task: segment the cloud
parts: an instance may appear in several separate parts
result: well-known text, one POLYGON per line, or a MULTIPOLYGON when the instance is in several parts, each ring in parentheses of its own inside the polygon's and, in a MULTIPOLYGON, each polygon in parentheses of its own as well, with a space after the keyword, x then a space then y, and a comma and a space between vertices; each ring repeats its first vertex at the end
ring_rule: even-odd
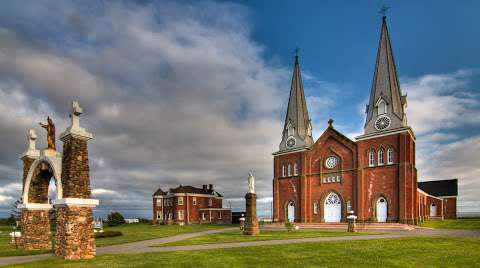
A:
POLYGON ((472 79, 479 75, 478 71, 472 70, 461 70, 457 72, 446 74, 433 74, 425 75, 415 79, 404 79, 403 87, 408 94, 408 114, 409 124, 415 129, 416 133, 421 135, 429 133, 471 125, 478 125, 480 122, 480 117, 471 115, 480 113, 480 100, 477 91, 471 88, 472 79))
MULTIPOLYGON (((96 135, 89 145, 91 176, 93 195, 101 198, 102 209, 151 209, 151 194, 159 187, 166 189, 182 184, 200 185, 210 183, 225 196, 234 200, 243 198, 248 172, 252 169, 256 177, 260 196, 271 196, 271 152, 276 150, 281 128, 281 121, 278 116, 288 95, 290 70, 269 63, 264 59, 262 46, 251 39, 247 16, 249 11, 242 6, 228 3, 204 2, 181 4, 166 1, 142 5, 131 2, 105 3, 95 7, 95 12, 84 12, 85 7, 70 3, 60 5, 55 11, 39 7, 42 16, 31 14, 23 9, 14 9, 18 18, 29 21, 28 25, 0 25, 0 96, 5 96, 0 101, 2 125, 1 139, 8 149, 0 152, 0 157, 11 170, 9 176, 0 175, 0 185, 21 181, 21 162, 18 157, 26 147, 26 131, 33 126, 39 135, 40 147, 44 146, 45 133, 36 123, 51 114, 57 125, 57 136, 67 125, 69 104, 72 99, 79 99, 85 111, 80 123, 96 135), (55 16, 55 23, 46 25, 43 20, 48 20, 55 16), (35 30, 31 28, 37 21, 40 28, 35 30), (33 34, 37 30, 44 34, 33 34)), ((243 202, 232 202, 232 206, 242 208, 243 202)), ((1 206, 9 206, 4 202, 0 201, 1 206)))

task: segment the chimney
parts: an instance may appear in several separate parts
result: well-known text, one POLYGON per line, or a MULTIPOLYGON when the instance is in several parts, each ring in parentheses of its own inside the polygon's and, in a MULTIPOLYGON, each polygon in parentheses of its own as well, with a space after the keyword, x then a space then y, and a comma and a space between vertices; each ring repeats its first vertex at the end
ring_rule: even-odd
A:
POLYGON ((203 191, 207 191, 207 185, 203 185, 203 191))
POLYGON ((213 190, 213 184, 209 184, 209 190, 213 190))

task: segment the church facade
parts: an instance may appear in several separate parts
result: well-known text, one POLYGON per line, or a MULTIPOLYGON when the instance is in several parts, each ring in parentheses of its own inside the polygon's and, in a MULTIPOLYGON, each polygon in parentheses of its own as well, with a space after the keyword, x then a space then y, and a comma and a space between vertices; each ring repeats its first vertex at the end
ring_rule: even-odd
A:
POLYGON ((359 222, 397 222, 415 224, 431 216, 456 217, 456 196, 434 196, 418 188, 416 162, 416 139, 413 129, 408 125, 406 111, 407 97, 401 92, 385 17, 383 17, 373 82, 369 102, 366 106, 366 121, 364 127, 364 133, 353 141, 334 128, 333 120, 328 121, 328 126, 318 140, 314 141, 312 135, 312 126, 305 99, 298 56, 295 57, 294 71, 286 117, 279 150, 274 153, 273 205, 275 221, 316 222, 345 222, 348 212, 353 211, 359 222), (432 203, 441 208, 432 215, 432 203))

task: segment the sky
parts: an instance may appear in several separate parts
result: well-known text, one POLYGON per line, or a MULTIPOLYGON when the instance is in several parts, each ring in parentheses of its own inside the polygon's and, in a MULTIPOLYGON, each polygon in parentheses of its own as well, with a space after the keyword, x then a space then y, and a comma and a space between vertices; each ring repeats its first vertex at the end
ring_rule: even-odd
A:
POLYGON ((56 121, 57 137, 69 124, 68 114, 72 100, 79 100, 84 109, 80 124, 96 135, 89 143, 90 166, 93 197, 100 199, 101 205, 94 210, 97 217, 119 210, 128 217, 151 217, 151 195, 159 187, 165 190, 180 184, 199 186, 210 183, 225 196, 224 206, 243 211, 249 170, 255 174, 259 215, 268 218, 272 201, 273 153, 278 149, 288 100, 295 48, 300 47, 300 60, 309 110, 313 123, 314 137, 318 138, 326 127, 328 118, 333 118, 337 129, 352 138, 363 133, 364 113, 370 91, 381 24, 379 10, 383 4, 390 6, 387 20, 402 90, 408 97, 407 118, 417 137, 417 167, 420 180, 459 179, 458 213, 480 213, 480 116, 480 32, 479 1, 463 1, 459 4, 448 1, 301 1, 172 1, 0 1, 0 148, 0 217, 8 216, 13 204, 21 195, 22 164, 19 157, 27 148, 26 132, 33 127, 39 136, 37 147, 46 147, 46 133, 37 125, 49 115, 56 121))

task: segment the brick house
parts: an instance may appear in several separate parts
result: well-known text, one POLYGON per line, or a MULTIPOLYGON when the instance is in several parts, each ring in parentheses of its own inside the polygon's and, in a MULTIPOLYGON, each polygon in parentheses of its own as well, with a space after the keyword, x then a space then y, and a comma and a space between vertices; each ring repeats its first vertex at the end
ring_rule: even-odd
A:
POLYGON ((443 219, 448 218, 457 218, 456 211, 458 188, 458 179, 453 179, 451 180, 427 181, 418 183, 419 201, 419 208, 421 211, 420 215, 423 217, 421 220, 432 218, 439 218, 443 219))
POLYGON ((223 208, 223 196, 213 189, 213 184, 205 185, 201 188, 197 188, 192 186, 181 186, 171 189, 166 193, 159 188, 153 195, 153 223, 158 224, 162 223, 169 224, 180 224, 217 223, 215 224, 226 223, 231 223, 231 209, 223 208))
POLYGON ((417 182, 416 155, 416 138, 413 130, 407 123, 407 97, 401 92, 385 17, 382 22, 379 46, 369 102, 366 108, 366 120, 363 134, 352 140, 334 128, 333 120, 329 120, 328 127, 315 143, 312 137, 312 126, 308 111, 304 93, 298 56, 296 56, 289 100, 281 142, 278 151, 274 153, 274 177, 273 181, 274 221, 317 222, 346 222, 347 212, 353 210, 360 222, 397 222, 414 224, 429 217, 431 209, 424 209, 434 203, 443 217, 456 218, 456 184, 445 184, 448 189, 455 187, 454 192, 448 191, 448 196, 440 197, 418 187, 417 182), (448 204, 447 211, 442 208, 448 204))

